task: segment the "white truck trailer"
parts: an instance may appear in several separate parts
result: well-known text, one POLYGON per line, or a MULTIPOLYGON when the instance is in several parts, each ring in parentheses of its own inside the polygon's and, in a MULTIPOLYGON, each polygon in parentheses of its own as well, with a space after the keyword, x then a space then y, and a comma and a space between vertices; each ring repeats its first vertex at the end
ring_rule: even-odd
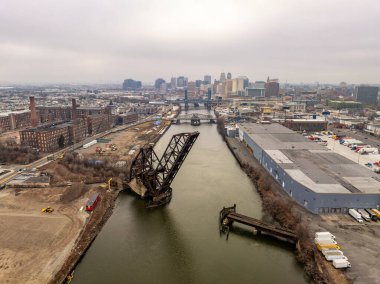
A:
POLYGON ((334 259, 333 262, 333 266, 338 269, 348 268, 352 266, 351 265, 350 262, 345 259, 334 259))
POLYGON ((339 250, 335 249, 324 249, 323 248, 322 253, 324 256, 332 254, 338 254, 343 255, 343 252, 339 250))
POLYGON ((347 260, 349 259, 345 256, 340 254, 329 254, 331 255, 326 255, 325 257, 327 261, 332 261, 338 259, 343 259, 347 260))
POLYGON ((363 209, 359 209, 357 210, 365 221, 370 222, 371 220, 371 218, 369 214, 363 209))
POLYGON ((357 222, 362 223, 363 221, 363 220, 359 212, 358 212, 354 209, 349 209, 349 212, 348 212, 350 216, 352 216, 357 222))
POLYGON ((334 240, 337 238, 332 234, 329 232, 316 232, 315 234, 315 238, 330 238, 334 240))
POLYGON ((358 153, 363 155, 364 154, 370 154, 368 153, 378 154, 378 148, 361 148, 358 152, 358 153))
POLYGON ((330 238, 315 238, 314 240, 315 244, 335 244, 336 246, 337 242, 336 241, 330 238))
POLYGON ((83 148, 86 149, 92 146, 93 144, 94 146, 97 142, 97 140, 94 140, 88 143, 83 145, 83 148))

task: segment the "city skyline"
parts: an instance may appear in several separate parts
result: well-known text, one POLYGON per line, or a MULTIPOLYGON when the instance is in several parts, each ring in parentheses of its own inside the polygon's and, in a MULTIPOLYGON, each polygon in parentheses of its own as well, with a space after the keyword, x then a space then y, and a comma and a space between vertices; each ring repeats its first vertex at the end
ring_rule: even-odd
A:
POLYGON ((152 83, 159 77, 169 80, 182 74, 191 80, 202 79, 206 73, 217 79, 221 72, 231 72, 234 77, 245 74, 251 81, 264 80, 268 77, 280 78, 280 82, 299 83, 337 83, 344 81, 351 83, 379 83, 378 75, 380 70, 380 42, 377 21, 380 15, 380 2, 367 0, 361 2, 333 1, 261 1, 238 0, 222 3, 213 0, 205 1, 108 1, 104 3, 66 1, 61 3, 46 1, 17 1, 4 0, 0 6, 0 84, 97 83, 121 83, 124 79, 131 78, 147 83, 152 83))

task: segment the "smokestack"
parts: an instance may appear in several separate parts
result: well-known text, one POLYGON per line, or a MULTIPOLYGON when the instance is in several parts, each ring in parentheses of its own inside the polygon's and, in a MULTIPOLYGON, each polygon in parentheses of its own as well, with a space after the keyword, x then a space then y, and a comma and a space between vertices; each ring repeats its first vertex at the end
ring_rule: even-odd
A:
POLYGON ((76 104, 76 100, 74 97, 72 100, 72 119, 74 122, 77 118, 77 111, 76 104))
POLYGON ((37 115, 36 110, 35 100, 34 96, 30 96, 30 102, 31 118, 31 123, 32 127, 36 127, 38 123, 37 115))

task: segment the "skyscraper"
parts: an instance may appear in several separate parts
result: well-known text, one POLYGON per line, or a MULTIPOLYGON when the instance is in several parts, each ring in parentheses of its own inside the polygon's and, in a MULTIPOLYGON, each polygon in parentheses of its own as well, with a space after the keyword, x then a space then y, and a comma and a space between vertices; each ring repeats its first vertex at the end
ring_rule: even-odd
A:
POLYGON ((204 78, 204 84, 211 84, 211 78, 212 80, 211 75, 205 75, 204 78))
POLYGON ((171 80, 171 89, 175 89, 177 86, 177 79, 174 77, 172 77, 171 80))
POLYGON ((220 82, 224 82, 226 80, 226 76, 224 72, 223 71, 220 75, 220 82))
POLYGON ((230 80, 232 79, 232 75, 229 71, 227 74, 227 79, 230 80))
POLYGON ((249 81, 247 77, 245 76, 239 76, 239 77, 232 80, 232 92, 235 93, 244 91, 247 86, 248 88, 249 81))
POLYGON ((160 89, 161 84, 166 82, 165 81, 165 80, 161 78, 158 78, 155 82, 155 87, 156 89, 160 89))
POLYGON ((202 83, 202 80, 197 80, 196 79, 195 84, 198 89, 201 85, 202 83))
POLYGON ((177 87, 183 88, 184 86, 185 88, 185 78, 183 76, 179 76, 177 79, 177 87))

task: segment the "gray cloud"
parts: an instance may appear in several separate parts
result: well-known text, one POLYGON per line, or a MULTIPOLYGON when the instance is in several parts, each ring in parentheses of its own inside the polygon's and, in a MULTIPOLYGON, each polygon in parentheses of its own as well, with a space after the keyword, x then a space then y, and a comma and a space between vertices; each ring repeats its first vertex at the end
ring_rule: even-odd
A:
POLYGON ((223 71, 239 75, 246 75, 252 80, 262 80, 268 76, 279 77, 281 82, 339 82, 343 80, 356 83, 364 82, 373 83, 379 82, 380 60, 380 0, 342 1, 253 0, 220 1, 214 0, 155 0, 113 1, 67 0, 63 1, 35 0, 2 0, 0 4, 0 82, 28 83, 49 82, 120 82, 129 76, 150 83, 158 77, 168 78, 173 75, 186 75, 192 80, 200 78, 207 73, 217 76, 223 71))

